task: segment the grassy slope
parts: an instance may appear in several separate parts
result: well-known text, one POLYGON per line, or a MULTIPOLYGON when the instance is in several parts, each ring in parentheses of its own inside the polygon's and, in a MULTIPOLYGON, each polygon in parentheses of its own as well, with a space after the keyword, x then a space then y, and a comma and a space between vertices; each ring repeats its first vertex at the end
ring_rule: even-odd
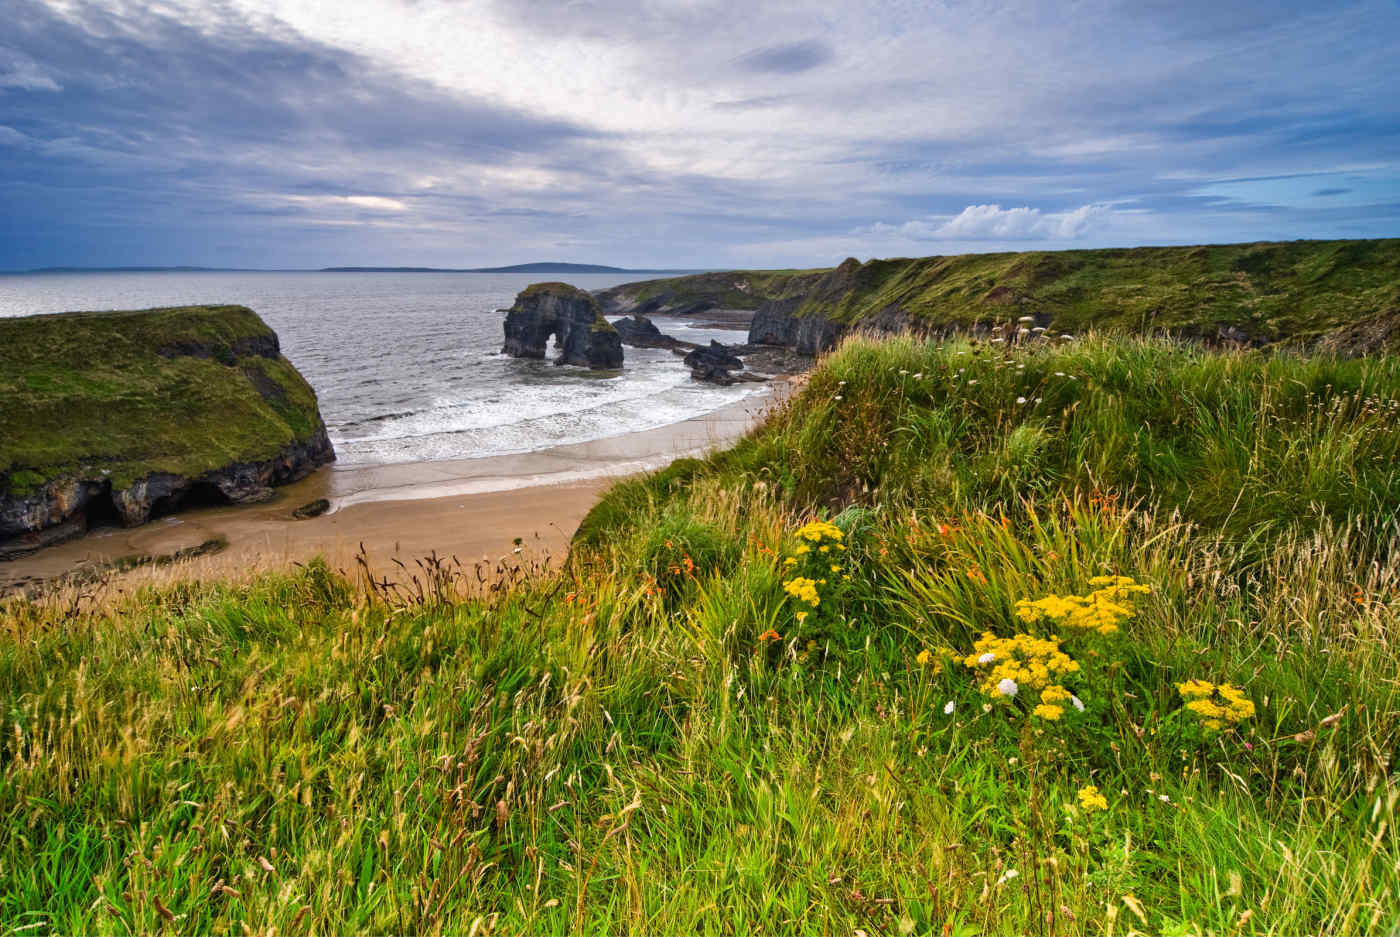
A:
POLYGON ((235 462, 271 458, 292 442, 310 437, 320 425, 315 393, 285 358, 272 359, 251 355, 234 358, 231 347, 239 340, 273 334, 257 315, 244 307, 220 306, 105 313, 76 313, 0 320, 0 398, 6 403, 0 421, 0 483, 9 472, 11 490, 24 491, 63 474, 107 470, 118 487, 157 471, 194 475, 235 462), (188 342, 213 348, 215 357, 161 356, 159 348, 188 342), (281 389, 263 396, 254 381, 281 389))
POLYGON ((239 586, 185 585, 89 606, 12 602, 0 651, 0 921, 63 931, 164 930, 619 932, 1390 932, 1400 925, 1400 850, 1394 831, 1400 789, 1391 760, 1400 728, 1396 509, 1400 506, 1400 363, 1218 354, 1154 342, 1095 340, 1007 352, 899 341, 851 343, 824 362, 792 405, 736 450, 618 486, 590 518, 567 574, 531 578, 485 600, 367 596, 320 566, 239 586), (1087 711, 1050 724, 979 694, 971 670, 941 653, 967 653, 979 632, 1015 633, 1014 601, 1082 589, 1091 575, 1126 573, 1154 587, 1116 638, 1068 637, 1087 711), (848 575, 803 623, 781 586, 794 528, 814 512, 831 512, 846 533, 848 575), (1183 708, 1174 685, 1191 677, 1242 685, 1259 712, 1237 731, 1207 735, 1183 708), (1075 792, 1091 782, 1107 794, 1108 810, 1085 814, 1075 792))
POLYGON ((703 302, 712 308, 741 309, 755 309, 767 300, 781 298, 803 290, 821 276, 824 270, 762 270, 697 274, 636 282, 600 291, 600 295, 639 305, 655 300, 667 307, 683 307, 703 302))
MULTIPOLYGON (((1161 330, 1213 338, 1220 326, 1234 326, 1259 339, 1306 341, 1334 329, 1380 316, 1400 321, 1400 239, 1353 241, 1313 241, 1209 246, 1026 252, 848 262, 834 271, 753 273, 750 293, 716 300, 721 305, 755 309, 762 299, 801 294, 809 298, 795 313, 853 323, 895 306, 933 327, 965 327, 979 322, 1008 321, 1028 313, 1057 330, 1077 332, 1087 327, 1139 332, 1161 330)), ((733 273, 642 282, 617 289, 642 298, 667 292, 679 302, 706 298, 733 273)), ((1400 342, 1400 328, 1393 328, 1388 341, 1400 342)))

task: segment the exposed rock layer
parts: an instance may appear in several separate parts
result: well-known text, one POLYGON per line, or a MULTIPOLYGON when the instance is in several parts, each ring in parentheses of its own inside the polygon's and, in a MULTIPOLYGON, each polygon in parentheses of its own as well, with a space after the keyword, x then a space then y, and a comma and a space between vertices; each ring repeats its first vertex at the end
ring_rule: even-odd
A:
POLYGON ((588 293, 563 283, 543 283, 532 285, 518 295, 504 322, 505 341, 503 352, 514 357, 545 359, 549 339, 554 336, 559 354, 553 359, 556 365, 574 365, 596 369, 617 369, 623 366, 622 344, 618 332, 602 315, 598 302, 588 293))
POLYGON ((139 312, 81 313, 0 320, 0 396, 8 404, 0 418, 0 559, 79 535, 96 522, 137 525, 192 503, 235 504, 268 499, 274 486, 299 479, 335 457, 312 390, 279 351, 278 337, 250 309, 230 306, 148 310, 139 312))

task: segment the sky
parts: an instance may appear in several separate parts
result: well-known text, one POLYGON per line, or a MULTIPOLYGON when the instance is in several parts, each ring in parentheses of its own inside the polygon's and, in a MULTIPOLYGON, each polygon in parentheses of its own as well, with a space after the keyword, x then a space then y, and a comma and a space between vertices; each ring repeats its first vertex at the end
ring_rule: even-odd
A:
POLYGON ((636 267, 734 268, 827 266, 842 259, 1109 246, 1400 235, 1400 2, 1156 0, 971 3, 904 0, 553 0, 6 0, 0 43, 0 270, 56 266, 186 265, 285 268, 355 265, 483 266, 548 260, 636 267))

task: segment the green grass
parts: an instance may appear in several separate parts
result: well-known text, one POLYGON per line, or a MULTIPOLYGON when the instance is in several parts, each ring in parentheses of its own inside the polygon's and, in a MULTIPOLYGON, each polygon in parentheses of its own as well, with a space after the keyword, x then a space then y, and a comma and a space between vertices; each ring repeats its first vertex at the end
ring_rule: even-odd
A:
POLYGON ((13 600, 0 611, 0 927, 19 932, 220 931, 350 932, 1389 933, 1400 927, 1400 846, 1395 839, 1400 663, 1394 638, 1400 605, 1400 445, 1389 413, 1400 404, 1400 362, 1207 351, 1159 341, 1090 338, 1070 344, 992 353, 985 344, 854 341, 824 360, 792 402, 736 449, 616 486, 586 521, 564 572, 510 577, 507 588, 470 597, 453 567, 426 566, 413 593, 372 590, 316 564, 242 585, 184 584, 107 598, 13 600), (1017 633, 1016 601, 1076 591, 1098 574, 1125 574, 1152 586, 1115 636, 1060 635, 1082 669, 1070 684, 1087 706, 1053 723, 1027 716, 1024 702, 985 698, 963 657, 981 632, 1017 633), (844 532, 837 575, 804 621, 782 586, 797 527, 814 516, 830 516, 844 532), (1242 686, 1258 712, 1236 730, 1211 734, 1183 706, 1175 685, 1191 678, 1242 686), (1092 783, 1106 795, 1108 810, 1085 814, 1075 792, 1092 783))
POLYGON ((247 353, 246 343, 275 341, 273 333, 252 311, 236 305, 102 313, 74 313, 0 320, 0 398, 6 402, 0 417, 0 493, 22 494, 60 476, 108 477, 120 488, 156 471, 192 476, 236 462, 271 459, 290 444, 311 437, 321 426, 314 392, 287 359, 247 353))
POLYGON ((1214 341, 1226 327, 1240 330, 1256 343, 1329 344, 1350 352, 1400 348, 1400 239, 1388 239, 1025 252, 846 261, 834 270, 741 272, 673 278, 625 285, 607 292, 640 300, 660 296, 675 304, 703 301, 735 308, 756 308, 765 300, 801 297, 796 317, 820 316, 850 325, 866 321, 894 308, 934 331, 1011 322, 1026 314, 1054 331, 1108 330, 1137 333, 1165 333, 1214 341), (742 276, 750 290, 738 294, 731 284, 742 276))

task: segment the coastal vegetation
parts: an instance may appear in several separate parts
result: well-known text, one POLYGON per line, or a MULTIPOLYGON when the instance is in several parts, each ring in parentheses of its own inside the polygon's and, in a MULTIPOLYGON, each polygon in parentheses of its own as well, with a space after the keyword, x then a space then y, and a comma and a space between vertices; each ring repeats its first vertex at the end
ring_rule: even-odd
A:
POLYGON ((830 270, 715 273, 626 284, 599 294, 606 309, 621 311, 698 311, 716 306, 759 310, 749 341, 807 344, 809 351, 825 350, 849 327, 898 332, 909 328, 937 334, 989 327, 1029 317, 1038 328, 1076 334, 1089 327, 1101 332, 1164 334, 1238 344, 1285 343, 1351 354, 1400 349, 1400 239, 1383 239, 1000 253, 847 261, 830 270))
POLYGON ((552 571, 516 552, 488 570, 428 557, 397 585, 316 563, 251 580, 12 599, 0 608, 0 917, 7 932, 351 932, 1384 933, 1400 927, 1400 846, 1396 838, 1400 577, 1400 360, 1212 350, 1157 338, 1092 337, 1019 343, 850 338, 758 430, 733 449, 615 486, 581 526, 567 564, 552 571))

